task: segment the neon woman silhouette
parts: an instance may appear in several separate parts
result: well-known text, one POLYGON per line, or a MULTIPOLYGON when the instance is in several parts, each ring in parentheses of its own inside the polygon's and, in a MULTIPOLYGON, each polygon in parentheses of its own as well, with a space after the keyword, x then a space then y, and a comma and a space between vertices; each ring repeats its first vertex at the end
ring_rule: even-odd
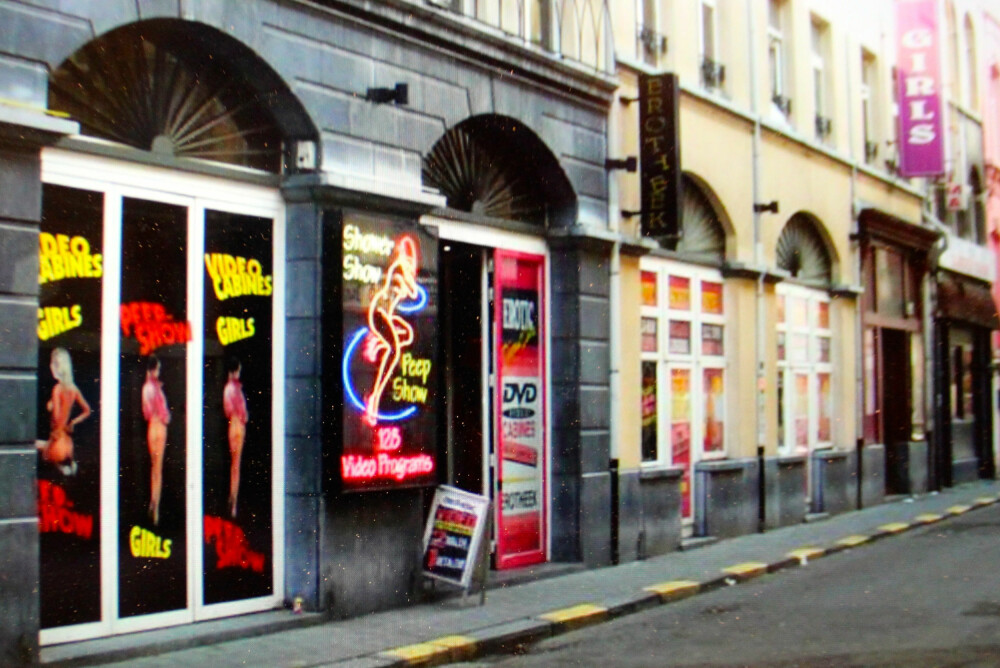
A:
POLYGON ((418 258, 416 243, 411 237, 403 236, 397 242, 394 257, 387 270, 384 284, 372 297, 368 314, 368 327, 370 334, 367 340, 364 354, 367 360, 379 365, 372 391, 365 399, 365 421, 373 427, 378 423, 379 406, 383 393, 401 358, 403 350, 412 343, 414 334, 412 326, 396 312, 400 303, 418 298, 417 274, 418 258))
POLYGON ((142 388, 142 413, 147 422, 147 444, 151 460, 149 517, 154 525, 158 525, 159 517, 159 510, 162 488, 164 453, 166 445, 167 427, 170 421, 170 413, 160 378, 161 365, 156 355, 151 355, 147 361, 145 382, 142 388))

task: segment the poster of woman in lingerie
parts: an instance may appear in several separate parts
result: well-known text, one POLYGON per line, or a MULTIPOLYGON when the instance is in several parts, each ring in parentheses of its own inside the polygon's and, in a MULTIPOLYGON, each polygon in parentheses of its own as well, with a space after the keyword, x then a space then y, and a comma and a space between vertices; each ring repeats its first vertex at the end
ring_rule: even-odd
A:
POLYGON ((239 359, 231 358, 227 365, 228 378, 223 394, 223 409, 228 422, 228 441, 230 456, 230 483, 228 503, 230 516, 235 518, 237 513, 237 506, 240 478, 240 471, 242 452, 246 434, 246 425, 248 421, 247 403, 240 378, 242 368, 239 359))
POLYGON ((150 491, 149 516, 154 525, 159 525, 159 508, 162 490, 163 464, 170 413, 159 376, 160 372, 160 363, 156 355, 151 355, 147 363, 146 378, 142 390, 142 405, 143 415, 148 424, 147 429, 147 443, 149 451, 151 468, 150 477, 150 491))
POLYGON ((74 381, 72 362, 68 351, 62 347, 53 349, 51 356, 50 371, 57 382, 46 405, 50 415, 50 433, 48 441, 38 441, 38 447, 44 460, 56 466, 63 475, 68 476, 75 475, 77 470, 72 437, 73 428, 91 415, 91 408, 74 381), (80 411, 76 416, 71 418, 74 406, 79 406, 80 411))

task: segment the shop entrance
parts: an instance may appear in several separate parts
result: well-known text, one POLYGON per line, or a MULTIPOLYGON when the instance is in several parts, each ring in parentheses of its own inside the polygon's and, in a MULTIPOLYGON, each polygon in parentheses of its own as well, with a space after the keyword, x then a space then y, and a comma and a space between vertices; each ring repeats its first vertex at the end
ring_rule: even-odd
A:
POLYGON ((271 189, 55 150, 43 152, 43 212, 40 237, 38 469, 42 643, 55 643, 171 625, 275 607, 282 598, 282 510, 280 493, 282 413, 275 389, 282 374, 283 326, 283 205, 279 194, 271 189))
POLYGON ((442 452, 446 453, 448 484, 490 497, 494 503, 494 519, 492 563, 499 570, 546 561, 547 548, 546 468, 547 464, 545 318, 544 255, 490 249, 460 241, 446 241, 447 227, 441 242, 441 322, 445 364, 445 403, 442 452))

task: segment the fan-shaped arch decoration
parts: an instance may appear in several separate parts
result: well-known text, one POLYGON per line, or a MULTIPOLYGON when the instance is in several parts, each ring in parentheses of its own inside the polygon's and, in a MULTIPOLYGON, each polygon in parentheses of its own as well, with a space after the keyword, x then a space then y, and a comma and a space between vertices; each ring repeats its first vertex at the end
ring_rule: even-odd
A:
POLYGON ((715 209, 702 189, 691 177, 683 175, 682 183, 680 229, 682 233, 679 240, 663 238, 659 240, 663 246, 685 256, 721 262, 725 254, 725 232, 721 221, 715 209))
POLYGON ((63 62, 52 74, 49 89, 49 108, 66 112, 81 124, 82 133, 160 154, 203 159, 277 172, 281 167, 281 135, 269 110, 270 102, 247 85, 243 77, 235 76, 217 59, 199 49, 187 48, 168 31, 135 23, 113 31, 88 43, 63 62))
POLYGON ((448 130, 434 145, 423 160, 422 175, 424 184, 437 189, 446 197, 448 207, 487 216, 544 226, 556 219, 572 217, 575 200, 572 189, 557 162, 541 141, 525 126, 512 119, 489 116, 470 119, 448 130))
POLYGON ((777 264, 779 268, 790 273, 792 277, 805 282, 829 285, 831 281, 831 258, 824 239, 814 223, 804 216, 796 215, 787 222, 782 230, 777 243, 777 264))

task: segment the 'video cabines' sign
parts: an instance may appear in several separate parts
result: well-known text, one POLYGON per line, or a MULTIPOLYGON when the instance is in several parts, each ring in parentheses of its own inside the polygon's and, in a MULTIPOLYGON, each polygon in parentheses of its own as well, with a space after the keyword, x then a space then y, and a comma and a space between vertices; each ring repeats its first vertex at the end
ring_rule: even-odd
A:
POLYGON ((371 490, 432 485, 436 483, 436 409, 439 372, 436 359, 437 333, 437 239, 421 226, 390 220, 356 216, 344 218, 341 226, 328 223, 324 244, 325 283, 330 293, 324 300, 324 325, 328 332, 341 332, 337 340, 325 342, 324 381, 328 388, 324 395, 326 424, 339 424, 342 447, 337 467, 343 491, 371 490))

